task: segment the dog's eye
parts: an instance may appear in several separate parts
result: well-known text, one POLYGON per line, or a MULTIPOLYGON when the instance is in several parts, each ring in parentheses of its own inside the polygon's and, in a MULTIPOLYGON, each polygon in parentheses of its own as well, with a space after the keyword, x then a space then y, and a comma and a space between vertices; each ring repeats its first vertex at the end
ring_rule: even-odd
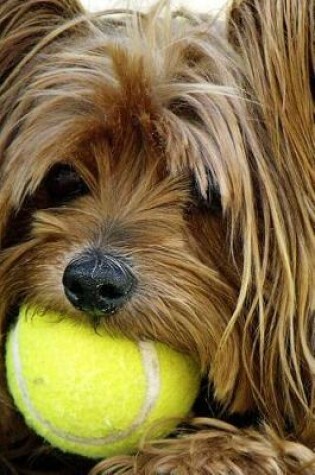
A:
POLYGON ((201 193, 199 185, 196 179, 197 178, 193 178, 191 183, 193 199, 196 207, 201 210, 207 210, 215 214, 219 214, 222 210, 221 195, 219 186, 217 182, 212 179, 212 177, 209 177, 208 182, 207 196, 205 196, 201 193))
POLYGON ((89 190, 86 184, 80 175, 68 164, 59 164, 52 168, 45 179, 45 187, 48 193, 50 200, 55 204, 61 204, 83 195, 87 194, 89 190))
POLYGON ((209 184, 207 196, 207 207, 214 213, 218 213, 222 212, 222 205, 220 189, 217 183, 211 183, 213 184, 209 184))

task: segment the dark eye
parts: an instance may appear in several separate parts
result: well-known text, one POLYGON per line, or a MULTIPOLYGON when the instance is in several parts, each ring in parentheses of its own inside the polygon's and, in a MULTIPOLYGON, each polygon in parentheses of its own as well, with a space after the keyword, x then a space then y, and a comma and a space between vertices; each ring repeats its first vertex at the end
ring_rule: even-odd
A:
POLYGON ((73 199, 87 194, 89 190, 86 184, 82 178, 73 167, 67 164, 60 164, 53 167, 48 174, 45 180, 45 187, 51 201, 55 204, 60 204, 65 203, 73 199))
POLYGON ((207 197, 207 207, 214 213, 221 213, 222 211, 222 205, 220 189, 218 183, 213 183, 215 182, 209 183, 207 197))
POLYGON ((198 209, 203 210, 207 210, 214 214, 218 214, 222 212, 221 196, 220 189, 218 184, 210 174, 208 177, 208 186, 206 196, 201 192, 199 184, 195 177, 192 180, 192 193, 195 204, 198 209))

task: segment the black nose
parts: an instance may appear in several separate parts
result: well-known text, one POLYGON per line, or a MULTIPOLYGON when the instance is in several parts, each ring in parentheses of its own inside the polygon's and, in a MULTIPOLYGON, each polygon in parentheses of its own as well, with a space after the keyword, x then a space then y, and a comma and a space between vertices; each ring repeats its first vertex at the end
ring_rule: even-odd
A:
POLYGON ((128 301, 134 289, 136 281, 128 264, 122 259, 112 255, 97 252, 83 255, 83 256, 72 261, 66 268, 64 272, 63 279, 64 292, 71 304, 78 309, 97 316, 104 315, 109 315, 114 313, 128 301))

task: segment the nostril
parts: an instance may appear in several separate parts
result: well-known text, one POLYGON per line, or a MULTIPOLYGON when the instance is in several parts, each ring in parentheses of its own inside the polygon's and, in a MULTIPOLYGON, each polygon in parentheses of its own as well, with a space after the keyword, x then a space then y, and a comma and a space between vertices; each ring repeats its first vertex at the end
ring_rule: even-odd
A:
POLYGON ((100 297, 105 299, 116 300, 122 297, 127 293, 123 291, 125 290, 120 288, 114 285, 110 284, 104 284, 99 287, 99 295, 100 297))
POLYGON ((74 296, 78 298, 84 294, 84 290, 80 282, 74 280, 67 283, 67 290, 73 294, 74 296))

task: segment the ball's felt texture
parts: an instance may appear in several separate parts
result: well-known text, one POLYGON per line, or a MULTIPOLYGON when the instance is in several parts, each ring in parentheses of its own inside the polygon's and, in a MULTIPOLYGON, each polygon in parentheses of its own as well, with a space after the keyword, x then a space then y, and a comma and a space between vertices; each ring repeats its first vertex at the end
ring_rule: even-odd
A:
POLYGON ((133 342, 122 336, 110 336, 100 327, 96 333, 92 326, 74 321, 52 312, 42 312, 30 306, 22 307, 17 323, 8 335, 6 357, 6 364, 8 385, 16 405, 30 427, 52 445, 64 451, 78 454, 93 458, 100 458, 135 451, 144 434, 148 432, 150 437, 163 437, 175 428, 177 421, 188 414, 199 390, 200 374, 198 367, 190 357, 177 352, 162 344, 150 342, 133 342), (162 419, 167 419, 161 424, 154 424, 162 419))

